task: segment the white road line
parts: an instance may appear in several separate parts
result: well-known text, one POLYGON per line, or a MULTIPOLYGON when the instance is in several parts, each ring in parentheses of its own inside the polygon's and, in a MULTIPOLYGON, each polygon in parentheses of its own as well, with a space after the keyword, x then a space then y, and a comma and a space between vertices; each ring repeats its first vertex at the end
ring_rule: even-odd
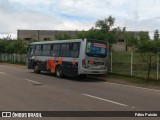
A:
POLYGON ((22 79, 29 81, 30 82, 32 82, 38 84, 43 84, 38 82, 25 78, 22 79))
POLYGON ((90 95, 86 94, 83 94, 83 95, 97 99, 108 102, 119 105, 126 107, 129 106, 127 105, 113 101, 102 98, 90 95))
POLYGON ((7 74, 4 72, 0 72, 0 74, 7 74))
POLYGON ((134 88, 138 88, 146 90, 150 90, 158 92, 160 92, 160 90, 152 89, 142 87, 138 87, 130 85, 117 84, 117 83, 106 82, 104 83, 110 84, 122 86, 133 87, 134 88))

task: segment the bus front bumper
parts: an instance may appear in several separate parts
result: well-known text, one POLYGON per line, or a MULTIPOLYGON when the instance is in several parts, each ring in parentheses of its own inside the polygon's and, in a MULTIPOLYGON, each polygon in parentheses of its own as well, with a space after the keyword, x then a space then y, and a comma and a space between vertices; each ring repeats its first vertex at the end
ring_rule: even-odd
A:
POLYGON ((81 72, 78 74, 106 74, 107 70, 108 69, 100 70, 94 70, 86 69, 82 68, 81 72))

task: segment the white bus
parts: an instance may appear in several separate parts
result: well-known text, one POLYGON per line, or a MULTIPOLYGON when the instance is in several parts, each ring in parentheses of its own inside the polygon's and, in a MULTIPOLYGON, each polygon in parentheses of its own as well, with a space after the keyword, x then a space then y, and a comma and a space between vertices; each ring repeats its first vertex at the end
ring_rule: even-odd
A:
POLYGON ((36 73, 40 73, 42 71, 48 71, 52 73, 55 73, 57 77, 68 76, 85 76, 88 74, 106 74, 107 68, 107 59, 108 47, 107 43, 99 40, 85 39, 74 39, 72 40, 56 40, 52 41, 36 42, 30 43, 29 47, 28 56, 28 69, 34 69, 35 74, 36 73))

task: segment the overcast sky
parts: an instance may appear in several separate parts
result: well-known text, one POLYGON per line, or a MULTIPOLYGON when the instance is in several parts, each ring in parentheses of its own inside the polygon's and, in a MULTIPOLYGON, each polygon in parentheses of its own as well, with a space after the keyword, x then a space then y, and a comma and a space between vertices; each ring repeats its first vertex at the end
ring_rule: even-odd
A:
POLYGON ((119 26, 122 27, 126 26, 128 31, 149 31, 152 36, 155 29, 160 29, 160 0, 0 0, 0 37, 10 34, 14 37, 16 37, 17 29, 25 29, 56 30, 87 30, 94 26, 97 19, 102 19, 107 17, 110 15, 116 19, 115 27, 119 26))

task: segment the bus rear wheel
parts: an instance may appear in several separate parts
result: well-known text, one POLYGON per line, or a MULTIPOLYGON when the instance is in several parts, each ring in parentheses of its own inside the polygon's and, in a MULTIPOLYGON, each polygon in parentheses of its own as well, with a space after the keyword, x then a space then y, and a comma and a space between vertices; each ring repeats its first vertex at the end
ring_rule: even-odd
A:
POLYGON ((34 72, 38 74, 40 74, 41 71, 39 69, 37 65, 35 65, 34 68, 34 72))
POLYGON ((61 78, 62 76, 62 71, 61 66, 57 66, 56 69, 56 77, 61 78))

